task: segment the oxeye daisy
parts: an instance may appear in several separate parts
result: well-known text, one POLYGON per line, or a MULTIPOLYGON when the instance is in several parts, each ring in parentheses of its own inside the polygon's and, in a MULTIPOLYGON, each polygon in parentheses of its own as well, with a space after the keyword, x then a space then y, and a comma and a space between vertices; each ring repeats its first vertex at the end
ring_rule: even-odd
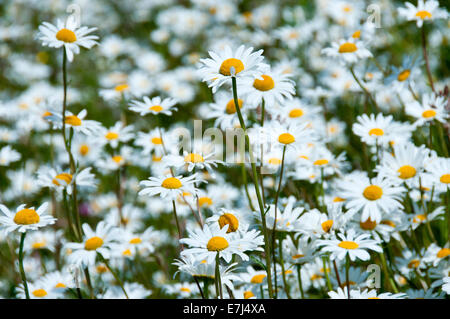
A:
MULTIPOLYGON (((201 112, 205 118, 216 118, 214 125, 219 127, 224 130, 230 128, 240 127, 240 125, 237 113, 236 106, 231 94, 220 91, 214 95, 214 103, 210 103, 206 106, 201 108, 201 112)), ((238 104, 240 109, 244 109, 247 104, 244 99, 238 98, 238 104)), ((246 113, 242 114, 245 124, 247 120, 246 113)))
POLYGON ((450 116, 446 108, 448 101, 445 96, 438 96, 433 93, 423 95, 421 104, 417 100, 407 104, 405 110, 407 114, 416 118, 415 126, 421 126, 429 122, 435 120, 445 124, 450 116))
POLYGON ((354 133, 360 137, 363 142, 369 145, 374 146, 376 145, 381 146, 387 146, 391 140, 391 136, 390 134, 392 125, 394 123, 392 115, 384 117, 382 113, 375 115, 370 113, 370 117, 366 114, 357 117, 357 122, 353 124, 352 129, 354 133))
POLYGON ((48 207, 48 203, 43 203, 36 211, 34 207, 26 208, 25 204, 18 206, 15 213, 13 213, 4 205, 0 203, 0 211, 4 214, 0 218, 0 226, 4 229, 5 233, 9 233, 16 230, 22 233, 32 230, 36 230, 42 227, 56 223, 56 219, 46 213, 48 207))
POLYGON ((309 128, 307 123, 303 123, 298 125, 282 125, 276 122, 273 122, 268 125, 264 129, 265 134, 268 134, 273 144, 279 147, 291 147, 295 149, 301 144, 312 141, 314 132, 309 128))
POLYGON ((229 209, 221 208, 220 210, 214 211, 212 216, 205 220, 208 223, 217 223, 222 229, 225 225, 229 225, 228 226, 227 234, 228 233, 236 232, 242 229, 246 229, 249 223, 245 214, 229 209))
POLYGON ((380 165, 377 166, 377 170, 381 176, 393 179, 400 183, 405 182, 411 187, 413 182, 417 182, 423 172, 425 161, 428 158, 429 150, 422 145, 422 147, 416 147, 413 143, 400 144, 394 144, 393 149, 393 153, 385 152, 382 157, 380 165))
POLYGON ((361 212, 361 221, 365 221, 369 218, 377 223, 381 222, 383 213, 388 213, 397 209, 401 210, 403 206, 401 203, 401 195, 405 192, 403 188, 394 183, 390 180, 380 176, 370 179, 366 176, 361 176, 357 177, 352 177, 342 180, 338 185, 340 190, 339 197, 340 197, 345 199, 345 207, 349 209, 355 209, 356 211, 361 212))
POLYGON ((151 99, 147 96, 143 96, 143 101, 131 100, 129 110, 139 113, 142 116, 146 115, 150 113, 154 115, 163 114, 170 116, 172 112, 178 110, 174 106, 177 102, 177 100, 170 98, 162 99, 158 96, 151 99))
POLYGON ((251 78, 247 78, 240 80, 237 84, 240 89, 241 94, 246 97, 245 99, 248 103, 254 107, 260 105, 263 101, 271 108, 277 104, 284 104, 286 99, 289 101, 295 93, 294 82, 289 79, 289 75, 273 71, 268 68, 263 70, 263 74, 253 79, 251 78))
MULTIPOLYGON (((300 226, 300 220, 299 218, 303 211, 303 207, 294 207, 296 200, 292 195, 288 200, 286 206, 282 209, 278 209, 275 221, 275 206, 270 204, 270 208, 266 214, 266 222, 268 228, 273 229, 275 223, 275 230, 280 231, 289 232, 293 232, 299 230, 300 226)), ((254 215, 260 220, 261 216, 256 214, 254 215)))
POLYGON ((10 163, 18 161, 21 159, 21 154, 13 149, 10 145, 8 145, 0 149, 0 166, 9 166, 10 163))
POLYGON ((140 182, 140 186, 141 185, 145 187, 138 193, 142 196, 144 195, 153 196, 159 194, 163 198, 168 198, 174 201, 178 195, 182 195, 186 192, 193 194, 197 192, 195 184, 204 181, 197 178, 197 174, 192 175, 187 177, 182 177, 182 175, 176 176, 167 175, 163 177, 150 177, 146 180, 140 182))
POLYGON ((365 48, 365 46, 363 42, 352 37, 348 39, 342 39, 338 42, 333 42, 331 47, 322 49, 321 53, 331 57, 337 57, 342 64, 353 64, 362 59, 368 58, 373 56, 371 52, 365 48))
POLYGON ((180 239, 180 243, 186 244, 191 247, 186 249, 181 252, 182 256, 193 254, 197 259, 206 260, 207 263, 214 263, 218 253, 228 264, 234 255, 240 256, 244 261, 250 258, 240 248, 239 250, 240 240, 228 233, 227 233, 229 225, 227 224, 221 228, 217 225, 214 224, 209 227, 206 223, 202 229, 198 228, 194 230, 188 230, 189 237, 187 238, 180 239))
POLYGON ((434 243, 432 243, 427 249, 425 254, 424 257, 424 262, 432 264, 434 268, 435 267, 442 261, 447 259, 448 260, 449 260, 450 252, 450 248, 448 243, 447 243, 444 248, 439 246, 434 243))
POLYGON ((338 234, 337 238, 333 239, 323 240, 318 240, 316 245, 320 246, 322 251, 329 252, 331 253, 330 258, 332 260, 337 259, 342 260, 348 255, 351 261, 358 259, 365 261, 370 259, 370 256, 367 250, 373 250, 378 252, 382 252, 382 249, 378 241, 367 239, 371 236, 368 234, 356 234, 354 230, 350 229, 346 234, 340 233, 338 234))
POLYGON ((121 121, 117 121, 113 127, 108 128, 102 128, 99 138, 99 142, 104 145, 108 144, 113 148, 117 148, 120 143, 125 143, 132 139, 134 135, 133 131, 134 129, 133 125, 124 126, 124 125, 121 121))
POLYGON ((96 28, 78 27, 75 15, 72 15, 67 18, 66 23, 58 19, 56 25, 47 22, 43 22, 41 26, 39 26, 39 38, 42 42, 44 46, 59 48, 64 46, 67 57, 69 62, 72 62, 74 54, 78 54, 80 51, 80 46, 89 49, 97 44, 98 36, 88 34, 98 29, 96 28))
POLYGON ((450 158, 438 157, 431 161, 431 163, 427 164, 425 168, 427 172, 429 172, 432 177, 432 181, 435 186, 437 191, 441 193, 450 190, 450 158))
POLYGON ((194 169, 206 169, 211 173, 213 167, 217 167, 218 164, 223 162, 215 158, 215 153, 211 152, 210 153, 198 152, 190 152, 184 151, 182 155, 177 155, 171 154, 163 156, 162 160, 164 164, 170 167, 181 168, 186 168, 189 173, 194 169))
MULTIPOLYGON (((87 112, 85 108, 76 115, 69 111, 66 111, 65 120, 65 124, 66 128, 72 128, 76 132, 80 132, 86 135, 90 135, 98 133, 101 129, 101 125, 100 122, 92 120, 85 120, 87 112)), ((48 119, 52 122, 55 127, 61 129, 62 127, 62 113, 54 113, 46 117, 48 119)))
MULTIPOLYGON (((27 283, 28 287, 29 295, 30 299, 54 299, 58 297, 59 296, 54 289, 53 290, 51 286, 49 286, 47 282, 40 280, 35 281, 37 282, 31 283, 32 282, 27 283)), ((19 298, 24 299, 26 298, 26 294, 25 291, 24 286, 21 282, 17 288, 16 291, 19 298)))
POLYGON ((86 168, 80 171, 77 171, 73 176, 71 173, 61 170, 62 169, 57 170, 47 167, 43 167, 38 170, 37 175, 37 184, 42 187, 48 187, 53 189, 62 190, 66 190, 68 194, 72 194, 74 182, 80 188, 95 188, 97 184, 95 177, 95 175, 91 173, 91 167, 86 168))
POLYGON ((262 55, 263 49, 253 53, 253 47, 246 48, 242 45, 234 51, 227 45, 222 52, 218 53, 212 51, 208 51, 211 58, 200 59, 201 66, 198 72, 202 79, 204 81, 208 82, 208 86, 212 88, 214 94, 219 87, 228 82, 232 76, 238 78, 242 78, 246 77, 250 78, 254 78, 262 74, 260 70, 261 66, 263 66, 262 61, 264 58, 262 55))
POLYGON ((439 8, 439 2, 435 0, 428 0, 426 1, 422 0, 418 0, 418 4, 416 8, 413 4, 409 2, 405 2, 406 8, 398 8, 399 15, 405 17, 409 21, 416 21, 418 28, 422 27, 423 23, 428 20, 431 21, 435 19, 446 19, 448 15, 447 10, 439 8))
POLYGON ((419 58, 414 59, 410 56, 408 56, 403 59, 402 66, 398 68, 394 66, 392 68, 392 73, 386 79, 386 84, 392 85, 393 89, 400 92, 404 89, 413 84, 415 79, 419 77, 421 73, 419 67, 423 64, 423 60, 419 58))
POLYGON ((82 227, 84 234, 83 241, 80 243, 67 243, 65 247, 71 250, 68 260, 71 263, 76 265, 93 266, 97 257, 97 253, 101 254, 104 259, 109 259, 112 245, 120 239, 120 235, 119 230, 111 225, 104 222, 105 221, 101 221, 97 224, 95 232, 86 222, 82 227))
POLYGON ((281 107, 277 108, 273 113, 279 116, 290 124, 297 123, 302 123, 308 120, 310 120, 317 116, 320 111, 320 107, 312 106, 303 102, 300 98, 294 98, 284 102, 281 107))

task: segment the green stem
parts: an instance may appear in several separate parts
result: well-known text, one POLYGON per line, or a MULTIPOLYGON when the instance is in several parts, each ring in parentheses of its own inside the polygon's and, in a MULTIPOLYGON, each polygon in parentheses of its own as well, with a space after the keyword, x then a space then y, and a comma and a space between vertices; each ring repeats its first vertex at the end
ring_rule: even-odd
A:
POLYGON ((384 270, 385 270, 385 274, 392 288, 395 293, 398 293, 398 289, 395 283, 395 282, 390 274, 390 271, 387 265, 386 259, 383 251, 379 254, 384 270))
POLYGON ((246 126, 242 116, 238 101, 237 89, 236 78, 232 76, 232 85, 234 102, 237 107, 236 108, 241 127, 244 131, 245 138, 245 142, 247 146, 250 158, 251 168, 252 166, 253 179, 255 187, 255 191, 257 196, 260 212, 264 237, 265 245, 264 244, 265 254, 266 266, 269 297, 273 298, 272 278, 271 273, 271 259, 269 241, 267 228, 265 216, 264 205, 261 197, 258 180, 258 176, 254 159, 248 135, 247 134, 246 126))
POLYGON ((353 67, 350 67, 350 71, 353 77, 360 87, 365 93, 369 98, 377 111, 379 110, 379 108, 375 100, 372 96, 370 92, 367 89, 361 82, 357 77, 353 69, 353 67))
POLYGON ((305 298, 303 288, 301 276, 301 265, 299 264, 297 264, 297 270, 298 284, 300 291, 302 300, 303 299, 305 298))
POLYGON ((348 252, 346 255, 346 284, 348 296, 348 299, 351 299, 350 294, 350 283, 349 276, 350 262, 350 258, 348 252))
POLYGON ((106 259, 99 253, 98 254, 99 256, 102 261, 113 275, 116 280, 121 288, 127 299, 129 299, 129 297, 127 293, 121 280, 117 274, 110 266, 106 259))
POLYGON ((330 292, 331 290, 332 292, 332 286, 327 269, 326 258, 326 256, 323 256, 322 259, 323 263, 323 267, 326 280, 327 286, 330 292))
POLYGON ((26 276, 23 265, 23 251, 24 241, 26 236, 26 232, 25 232, 21 234, 20 244, 19 251, 19 264, 20 272, 24 288, 26 299, 30 299, 26 276))
POLYGON ((427 75, 429 80, 432 91, 435 92, 435 90, 431 73, 429 63, 426 46, 426 39, 425 28, 425 24, 423 24, 421 29, 422 49, 425 62, 426 66, 427 75))
POLYGON ((220 275, 220 267, 219 269, 220 263, 220 259, 219 252, 217 252, 216 257, 215 274, 215 278, 216 290, 217 298, 223 299, 222 285, 220 275))
POLYGON ((288 299, 292 299, 289 292, 289 289, 286 278, 285 270, 283 258, 283 254, 282 249, 283 251, 282 244, 282 240, 280 236, 279 241, 279 247, 280 263, 282 272, 282 276, 284 287, 285 292, 288 298, 288 299))

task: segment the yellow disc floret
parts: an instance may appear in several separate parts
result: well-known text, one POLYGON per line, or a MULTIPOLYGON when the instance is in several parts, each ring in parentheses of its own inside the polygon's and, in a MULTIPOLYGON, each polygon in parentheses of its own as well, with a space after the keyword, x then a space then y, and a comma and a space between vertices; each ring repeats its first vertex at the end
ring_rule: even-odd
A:
POLYGON ((57 39, 66 43, 72 43, 76 41, 77 39, 77 38, 74 32, 71 30, 64 28, 63 28, 56 33, 56 39, 57 39))
POLYGON ((342 248, 351 250, 356 249, 360 246, 355 242, 351 241, 342 241, 337 245, 342 248))
POLYGON ((219 71, 222 75, 229 76, 231 75, 231 68, 234 68, 234 74, 238 74, 240 72, 244 70, 244 65, 242 61, 238 59, 234 58, 230 58, 225 60, 224 60, 221 65, 219 71))
POLYGON ((80 126, 82 123, 81 119, 74 115, 70 115, 65 117, 65 123, 70 125, 73 126, 80 126))
POLYGON ((288 133, 283 133, 278 137, 278 141, 283 144, 290 144, 294 142, 295 142, 295 138, 292 134, 288 133))
POLYGON ((204 157, 203 159, 202 155, 194 153, 190 153, 184 157, 184 161, 186 162, 199 163, 204 162, 204 157))
POLYGON ((95 236, 86 240, 85 245, 85 249, 89 251, 95 250, 99 248, 103 245, 103 239, 97 236, 95 236))
POLYGON ((262 80, 260 79, 255 79, 253 85, 253 87, 260 91, 268 91, 274 88, 275 84, 273 78, 268 75, 262 75, 262 80))
POLYGON ((208 241, 207 246, 207 250, 210 251, 216 251, 218 252, 223 250, 227 248, 229 245, 228 241, 223 237, 219 236, 214 236, 208 241))
POLYGON ((381 198, 383 194, 383 192, 382 188, 376 185, 371 185, 367 187, 366 187, 363 192, 363 196, 367 199, 372 201, 377 200, 381 198))
POLYGON ((28 209, 26 208, 19 211, 15 214, 14 221, 16 224, 25 225, 37 224, 40 220, 40 217, 34 209, 28 209))
POLYGON ((222 228, 226 225, 229 225, 227 232, 228 233, 237 231, 237 230, 239 226, 239 222, 237 218, 232 214, 228 213, 225 213, 219 217, 218 222, 220 226, 220 228, 222 228))
POLYGON ((162 183, 161 186, 168 189, 177 189, 183 186, 180 180, 174 177, 168 177, 170 178, 166 178, 162 183))
POLYGON ((398 171, 400 173, 399 176, 401 179, 408 179, 414 177, 416 174, 416 169, 412 166, 408 165, 404 165, 399 168, 398 171))
POLYGON ((357 51, 357 47, 354 43, 348 42, 341 44, 339 48, 339 53, 351 53, 357 51))

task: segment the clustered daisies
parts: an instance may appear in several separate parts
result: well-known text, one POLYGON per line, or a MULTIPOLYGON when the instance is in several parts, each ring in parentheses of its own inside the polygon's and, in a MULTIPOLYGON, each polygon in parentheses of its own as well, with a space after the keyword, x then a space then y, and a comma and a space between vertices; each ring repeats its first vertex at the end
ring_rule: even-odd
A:
POLYGON ((435 0, 418 0, 416 4, 383 1, 382 30, 367 17, 365 1, 327 0, 305 5, 272 1, 217 1, 213 0, 121 2, 109 7, 101 0, 91 0, 81 15, 64 16, 66 0, 58 7, 46 0, 19 7, 11 0, 2 3, 9 24, 0 23, 2 69, 0 103, 0 298, 53 299, 58 298, 103 299, 165 298, 242 299, 284 298, 381 299, 447 298, 450 293, 450 188, 449 89, 445 82, 447 66, 441 49, 448 41, 448 11, 435 0), (377 265, 383 276, 378 285, 368 274, 377 265))

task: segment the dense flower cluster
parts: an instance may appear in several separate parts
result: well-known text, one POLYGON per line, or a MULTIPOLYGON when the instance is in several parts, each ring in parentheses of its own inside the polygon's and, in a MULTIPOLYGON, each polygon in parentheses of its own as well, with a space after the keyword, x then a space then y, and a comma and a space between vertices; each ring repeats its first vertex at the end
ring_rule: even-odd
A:
POLYGON ((450 164, 448 63, 443 47, 449 40, 447 10, 435 0, 418 0, 417 4, 378 0, 379 16, 370 17, 366 10, 369 1, 322 0, 285 4, 281 1, 219 0, 149 0, 113 2, 104 0, 74 1, 80 12, 67 16, 68 1, 4 1, 0 29, 0 167, 0 298, 326 298, 349 299, 446 298, 450 291, 450 164), (378 286, 369 269, 375 263, 383 279, 378 286))

